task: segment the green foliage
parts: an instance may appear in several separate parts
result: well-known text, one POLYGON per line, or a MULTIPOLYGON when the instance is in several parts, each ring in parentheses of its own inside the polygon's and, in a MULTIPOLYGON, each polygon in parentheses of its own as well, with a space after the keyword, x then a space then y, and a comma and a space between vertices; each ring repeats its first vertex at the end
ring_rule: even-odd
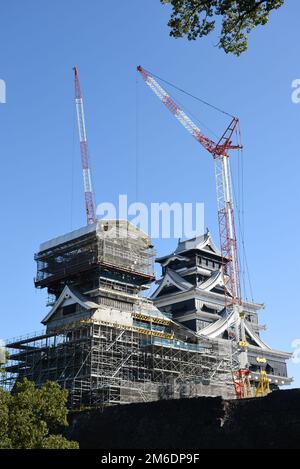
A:
POLYGON ((171 29, 170 35, 176 38, 182 37, 186 37, 190 40, 194 40, 206 36, 210 33, 215 30, 217 17, 220 17, 222 23, 218 46, 227 53, 232 53, 238 56, 248 49, 248 35, 256 26, 265 25, 269 20, 269 16, 272 11, 280 8, 284 4, 284 0, 180 0, 160 0, 164 4, 171 4, 172 8, 172 12, 168 25, 171 29))
POLYGON ((66 406, 67 400, 67 391, 61 389, 57 383, 49 381, 37 389, 33 383, 26 379, 17 383, 14 390, 11 394, 5 391, 0 389, 0 448, 13 449, 57 449, 78 449, 78 443, 69 441, 58 433, 68 425, 67 420, 68 411, 66 406))
POLYGON ((9 409, 11 401, 11 397, 10 394, 1 389, 0 390, 0 449, 8 448, 12 448, 11 440, 8 435, 9 435, 9 409))
POLYGON ((78 443, 74 441, 70 441, 65 438, 61 435, 51 435, 43 439, 41 448, 44 449, 78 449, 78 443))

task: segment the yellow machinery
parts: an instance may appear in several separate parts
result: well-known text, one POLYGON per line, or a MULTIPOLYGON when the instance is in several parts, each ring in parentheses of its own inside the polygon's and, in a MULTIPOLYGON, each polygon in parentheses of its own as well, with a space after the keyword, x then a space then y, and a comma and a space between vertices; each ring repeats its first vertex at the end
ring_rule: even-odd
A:
POLYGON ((270 387, 270 381, 267 375, 266 371, 261 370, 261 376, 256 392, 255 397, 264 397, 268 395, 271 392, 270 387))

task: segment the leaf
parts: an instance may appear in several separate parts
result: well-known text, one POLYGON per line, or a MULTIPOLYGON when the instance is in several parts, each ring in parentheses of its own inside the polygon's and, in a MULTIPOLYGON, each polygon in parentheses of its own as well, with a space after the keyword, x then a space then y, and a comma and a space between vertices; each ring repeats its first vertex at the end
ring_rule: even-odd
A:
POLYGON ((221 30, 219 36, 218 47, 222 49, 227 53, 232 53, 238 56, 247 50, 248 44, 248 37, 252 30, 258 26, 267 24, 271 12, 283 6, 285 0, 175 0, 161 0, 162 4, 171 4, 172 10, 168 25, 171 28, 170 35, 176 38, 187 37, 188 40, 195 40, 207 36, 216 29, 216 24, 221 23, 221 30))

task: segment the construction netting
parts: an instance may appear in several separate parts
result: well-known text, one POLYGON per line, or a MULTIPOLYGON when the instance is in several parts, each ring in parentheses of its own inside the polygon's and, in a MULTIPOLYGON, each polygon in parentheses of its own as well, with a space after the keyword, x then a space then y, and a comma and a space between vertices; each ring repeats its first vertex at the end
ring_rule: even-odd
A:
POLYGON ((93 229, 89 226, 55 239, 43 244, 40 251, 34 256, 37 263, 37 270, 36 285, 41 287, 46 286, 50 277, 54 279, 78 273, 82 271, 86 271, 93 267, 103 264, 128 272, 134 272, 149 277, 153 277, 154 267, 155 252, 149 236, 127 221, 117 220, 111 221, 100 221, 92 227, 93 229))

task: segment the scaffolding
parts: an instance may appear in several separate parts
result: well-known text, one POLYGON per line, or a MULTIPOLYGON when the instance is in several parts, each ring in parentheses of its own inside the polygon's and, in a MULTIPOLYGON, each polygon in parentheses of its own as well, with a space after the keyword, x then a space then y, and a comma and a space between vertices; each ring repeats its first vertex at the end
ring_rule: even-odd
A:
POLYGON ((69 404, 71 408, 91 407, 116 404, 120 404, 206 395, 221 395, 226 398, 234 398, 234 392, 231 375, 232 363, 232 353, 230 341, 212 341, 194 344, 179 340, 164 332, 137 326, 128 327, 91 320, 75 323, 68 328, 10 341, 7 345, 11 357, 1 378, 1 385, 7 389, 12 389, 16 381, 26 377, 40 386, 48 380, 53 380, 69 391, 69 404))
POLYGON ((135 272, 147 276, 153 276, 155 253, 149 236, 139 230, 133 225, 127 221, 117 220, 119 221, 102 222, 98 223, 97 228, 98 250, 98 259, 101 264, 118 267, 130 272, 135 272))
POLYGON ((127 221, 126 220, 100 221, 96 224, 89 226, 42 244, 39 251, 35 256, 37 264, 37 275, 35 281, 36 287, 40 288, 49 287, 49 293, 52 293, 51 286, 55 288, 60 280, 74 278, 79 275, 93 272, 97 269, 112 269, 116 272, 131 275, 135 274, 141 283, 148 283, 154 279, 154 266, 155 252, 150 237, 127 221))

